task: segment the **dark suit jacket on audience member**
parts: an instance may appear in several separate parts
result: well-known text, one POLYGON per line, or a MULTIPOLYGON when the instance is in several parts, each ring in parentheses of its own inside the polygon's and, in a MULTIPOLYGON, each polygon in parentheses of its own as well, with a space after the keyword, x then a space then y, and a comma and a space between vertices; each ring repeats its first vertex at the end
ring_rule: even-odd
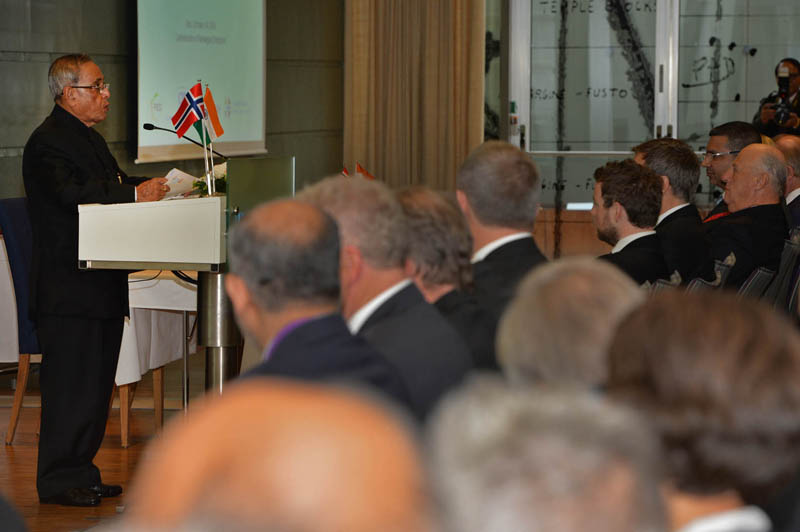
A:
POLYGON ((669 279, 670 272, 665 261, 660 240, 657 234, 652 234, 637 239, 627 245, 620 252, 601 255, 601 259, 606 260, 617 266, 634 279, 637 284, 641 284, 646 281, 653 282, 658 279, 669 279))
POLYGON ((690 204, 675 211, 665 218, 656 226, 655 230, 661 242, 664 257, 670 274, 676 270, 680 273, 683 283, 687 283, 696 276, 706 277, 708 272, 702 272, 702 267, 706 264, 710 245, 697 208, 690 204))
POLYGON ((472 352, 474 366, 479 369, 500 370, 495 355, 495 337, 497 321, 493 314, 479 304, 475 297, 460 290, 452 290, 438 299, 434 304, 439 311, 461 335, 472 352))
POLYGON ((491 252, 483 260, 476 262, 473 266, 473 271, 475 294, 479 302, 490 311, 499 319, 506 306, 512 297, 518 284, 525 275, 536 266, 547 261, 532 238, 524 238, 507 243, 491 252))
POLYGON ((789 214, 791 219, 792 227, 800 227, 800 196, 797 196, 792 202, 787 204, 787 210, 789 214))
POLYGON ((389 359, 400 371, 409 394, 414 413, 420 420, 424 419, 444 393, 459 383, 472 366, 471 356, 468 348, 458 334, 441 314, 431 305, 427 303, 415 285, 410 284, 379 306, 363 325, 358 334, 389 359))
POLYGON ((719 214, 726 213, 728 212, 728 208, 727 204, 724 199, 721 199, 707 214, 703 220, 704 222, 710 218, 719 214))
POLYGON ((361 338, 352 335, 340 314, 329 314, 312 319, 293 330, 274 346, 268 360, 262 362, 248 371, 243 377, 266 376, 282 376, 314 381, 347 381, 366 385, 382 392, 406 407, 410 407, 408 393, 398 369, 374 348, 361 338))
POLYGON ((728 277, 726 287, 738 288, 757 267, 764 267, 774 271, 778 269, 785 239, 789 236, 785 213, 780 203, 753 207, 741 210, 724 217, 709 227, 708 232, 712 247, 711 260, 724 260, 731 252, 735 253, 736 261, 728 277))

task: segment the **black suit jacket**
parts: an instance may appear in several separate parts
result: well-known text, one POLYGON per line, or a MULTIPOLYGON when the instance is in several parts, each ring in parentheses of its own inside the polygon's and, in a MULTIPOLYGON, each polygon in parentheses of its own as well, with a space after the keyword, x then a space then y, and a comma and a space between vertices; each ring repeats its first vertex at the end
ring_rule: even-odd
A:
POLYGON ((507 243, 493 251, 482 260, 477 262, 473 266, 473 272, 475 295, 480 303, 495 315, 496 319, 500 317, 506 306, 513 296, 517 286, 523 277, 536 266, 547 261, 546 257, 542 254, 533 238, 523 238, 507 243))
POLYGON ((366 385, 380 391, 404 406, 409 407, 409 397, 399 372, 386 358, 361 338, 352 335, 340 314, 329 314, 309 320, 290 332, 272 348, 269 359, 250 369, 243 377, 266 376, 281 376, 314 381, 348 381, 366 385))
MULTIPOLYGON (((33 234, 33 253, 31 271, 31 315, 41 314, 95 318, 115 318, 128 315, 127 272, 107 270, 84 271, 78 270, 78 205, 88 203, 122 203, 135 201, 135 186, 146 178, 128 178, 120 169, 101 135, 56 104, 51 113, 29 138, 23 153, 23 179, 28 200, 33 234)), ((133 227, 119 227, 120 238, 133 227)))
POLYGON ((736 254, 736 262, 727 278, 726 287, 738 288, 757 267, 764 267, 774 271, 778 269, 785 239, 788 238, 788 228, 785 213, 781 204, 772 204, 753 207, 738 211, 722 218, 708 228, 708 233, 711 240, 711 260, 722 260, 732 252, 736 254))
POLYGON ((632 278, 638 285, 646 281, 653 282, 658 279, 669 279, 670 272, 665 261, 660 240, 657 234, 652 234, 637 239, 627 245, 620 252, 601 255, 601 259, 606 260, 620 268, 632 278))
POLYGON ((661 241, 663 254, 670 274, 676 270, 680 273, 683 283, 687 283, 695 277, 706 277, 709 272, 703 272, 703 267, 707 262, 710 245, 697 208, 690 204, 675 211, 661 221, 654 229, 661 241))
POLYGON ((459 290, 452 290, 435 301, 434 305, 439 311, 461 335, 472 352, 474 366, 479 369, 500 370, 495 355, 495 340, 497 321, 494 315, 479 304, 478 300, 473 296, 459 290))
POLYGON ((711 209, 703 220, 704 222, 709 220, 710 218, 719 214, 726 213, 728 212, 728 208, 727 204, 724 199, 722 199, 711 209))
POLYGON ((800 227, 800 195, 792 200, 792 202, 787 204, 787 210, 789 214, 792 227, 800 227))
POLYGON ((410 284, 378 307, 357 333, 383 354, 399 369, 409 393, 413 411, 420 420, 424 419, 445 392, 459 383, 472 366, 470 351, 459 335, 436 309, 426 302, 415 285, 410 284))

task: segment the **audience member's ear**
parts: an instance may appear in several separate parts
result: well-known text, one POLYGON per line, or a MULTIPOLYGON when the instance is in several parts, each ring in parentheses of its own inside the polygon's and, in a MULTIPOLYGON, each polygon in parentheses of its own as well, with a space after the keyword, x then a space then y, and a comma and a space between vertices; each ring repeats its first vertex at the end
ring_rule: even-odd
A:
POLYGON ((342 287, 349 287, 361 277, 364 265, 364 260, 360 251, 356 246, 350 245, 345 245, 341 247, 340 274, 342 287))
POLYGON ((766 173, 763 172, 756 175, 753 179, 753 190, 762 190, 770 185, 770 176, 766 173))
POLYGON ((456 198, 459 206, 463 214, 469 219, 469 214, 471 210, 470 207, 469 202, 465 193, 461 190, 456 190, 456 198))
POLYGON ((237 275, 229 272, 224 279, 226 291, 236 312, 242 309, 246 303, 245 300, 249 298, 248 290, 243 279, 237 275))
POLYGON ((662 194, 672 193, 671 192, 671 187, 668 176, 660 176, 662 181, 662 194))
POLYGON ((412 278, 416 276, 419 271, 419 268, 415 262, 411 259, 406 259, 404 263, 404 272, 406 276, 412 278))
POLYGON ((615 224, 619 223, 623 221, 627 221, 627 214, 624 209, 620 203, 616 201, 612 203, 611 210, 611 218, 615 224))

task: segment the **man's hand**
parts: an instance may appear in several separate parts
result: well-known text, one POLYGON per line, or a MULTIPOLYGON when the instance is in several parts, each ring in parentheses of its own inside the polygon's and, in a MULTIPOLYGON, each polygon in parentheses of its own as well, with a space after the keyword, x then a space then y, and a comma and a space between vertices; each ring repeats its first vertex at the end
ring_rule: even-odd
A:
POLYGON ((773 121, 775 114, 774 103, 768 103, 761 106, 760 119, 763 124, 766 124, 773 121))
POLYGON ((157 201, 163 198, 170 189, 166 184, 166 178, 162 177, 150 179, 136 186, 137 202, 157 201))

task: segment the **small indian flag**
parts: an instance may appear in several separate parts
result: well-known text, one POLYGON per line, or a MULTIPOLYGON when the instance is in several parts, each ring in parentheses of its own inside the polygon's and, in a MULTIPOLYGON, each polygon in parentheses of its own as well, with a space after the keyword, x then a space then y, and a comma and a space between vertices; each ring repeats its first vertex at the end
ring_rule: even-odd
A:
MULTIPOLYGON (((223 135, 224 131, 220 123, 217 110, 210 89, 206 87, 204 98, 205 115, 202 121, 206 126, 208 137, 212 141, 223 135)), ((203 137, 201 121, 194 122, 194 126, 202 140, 203 137)))

